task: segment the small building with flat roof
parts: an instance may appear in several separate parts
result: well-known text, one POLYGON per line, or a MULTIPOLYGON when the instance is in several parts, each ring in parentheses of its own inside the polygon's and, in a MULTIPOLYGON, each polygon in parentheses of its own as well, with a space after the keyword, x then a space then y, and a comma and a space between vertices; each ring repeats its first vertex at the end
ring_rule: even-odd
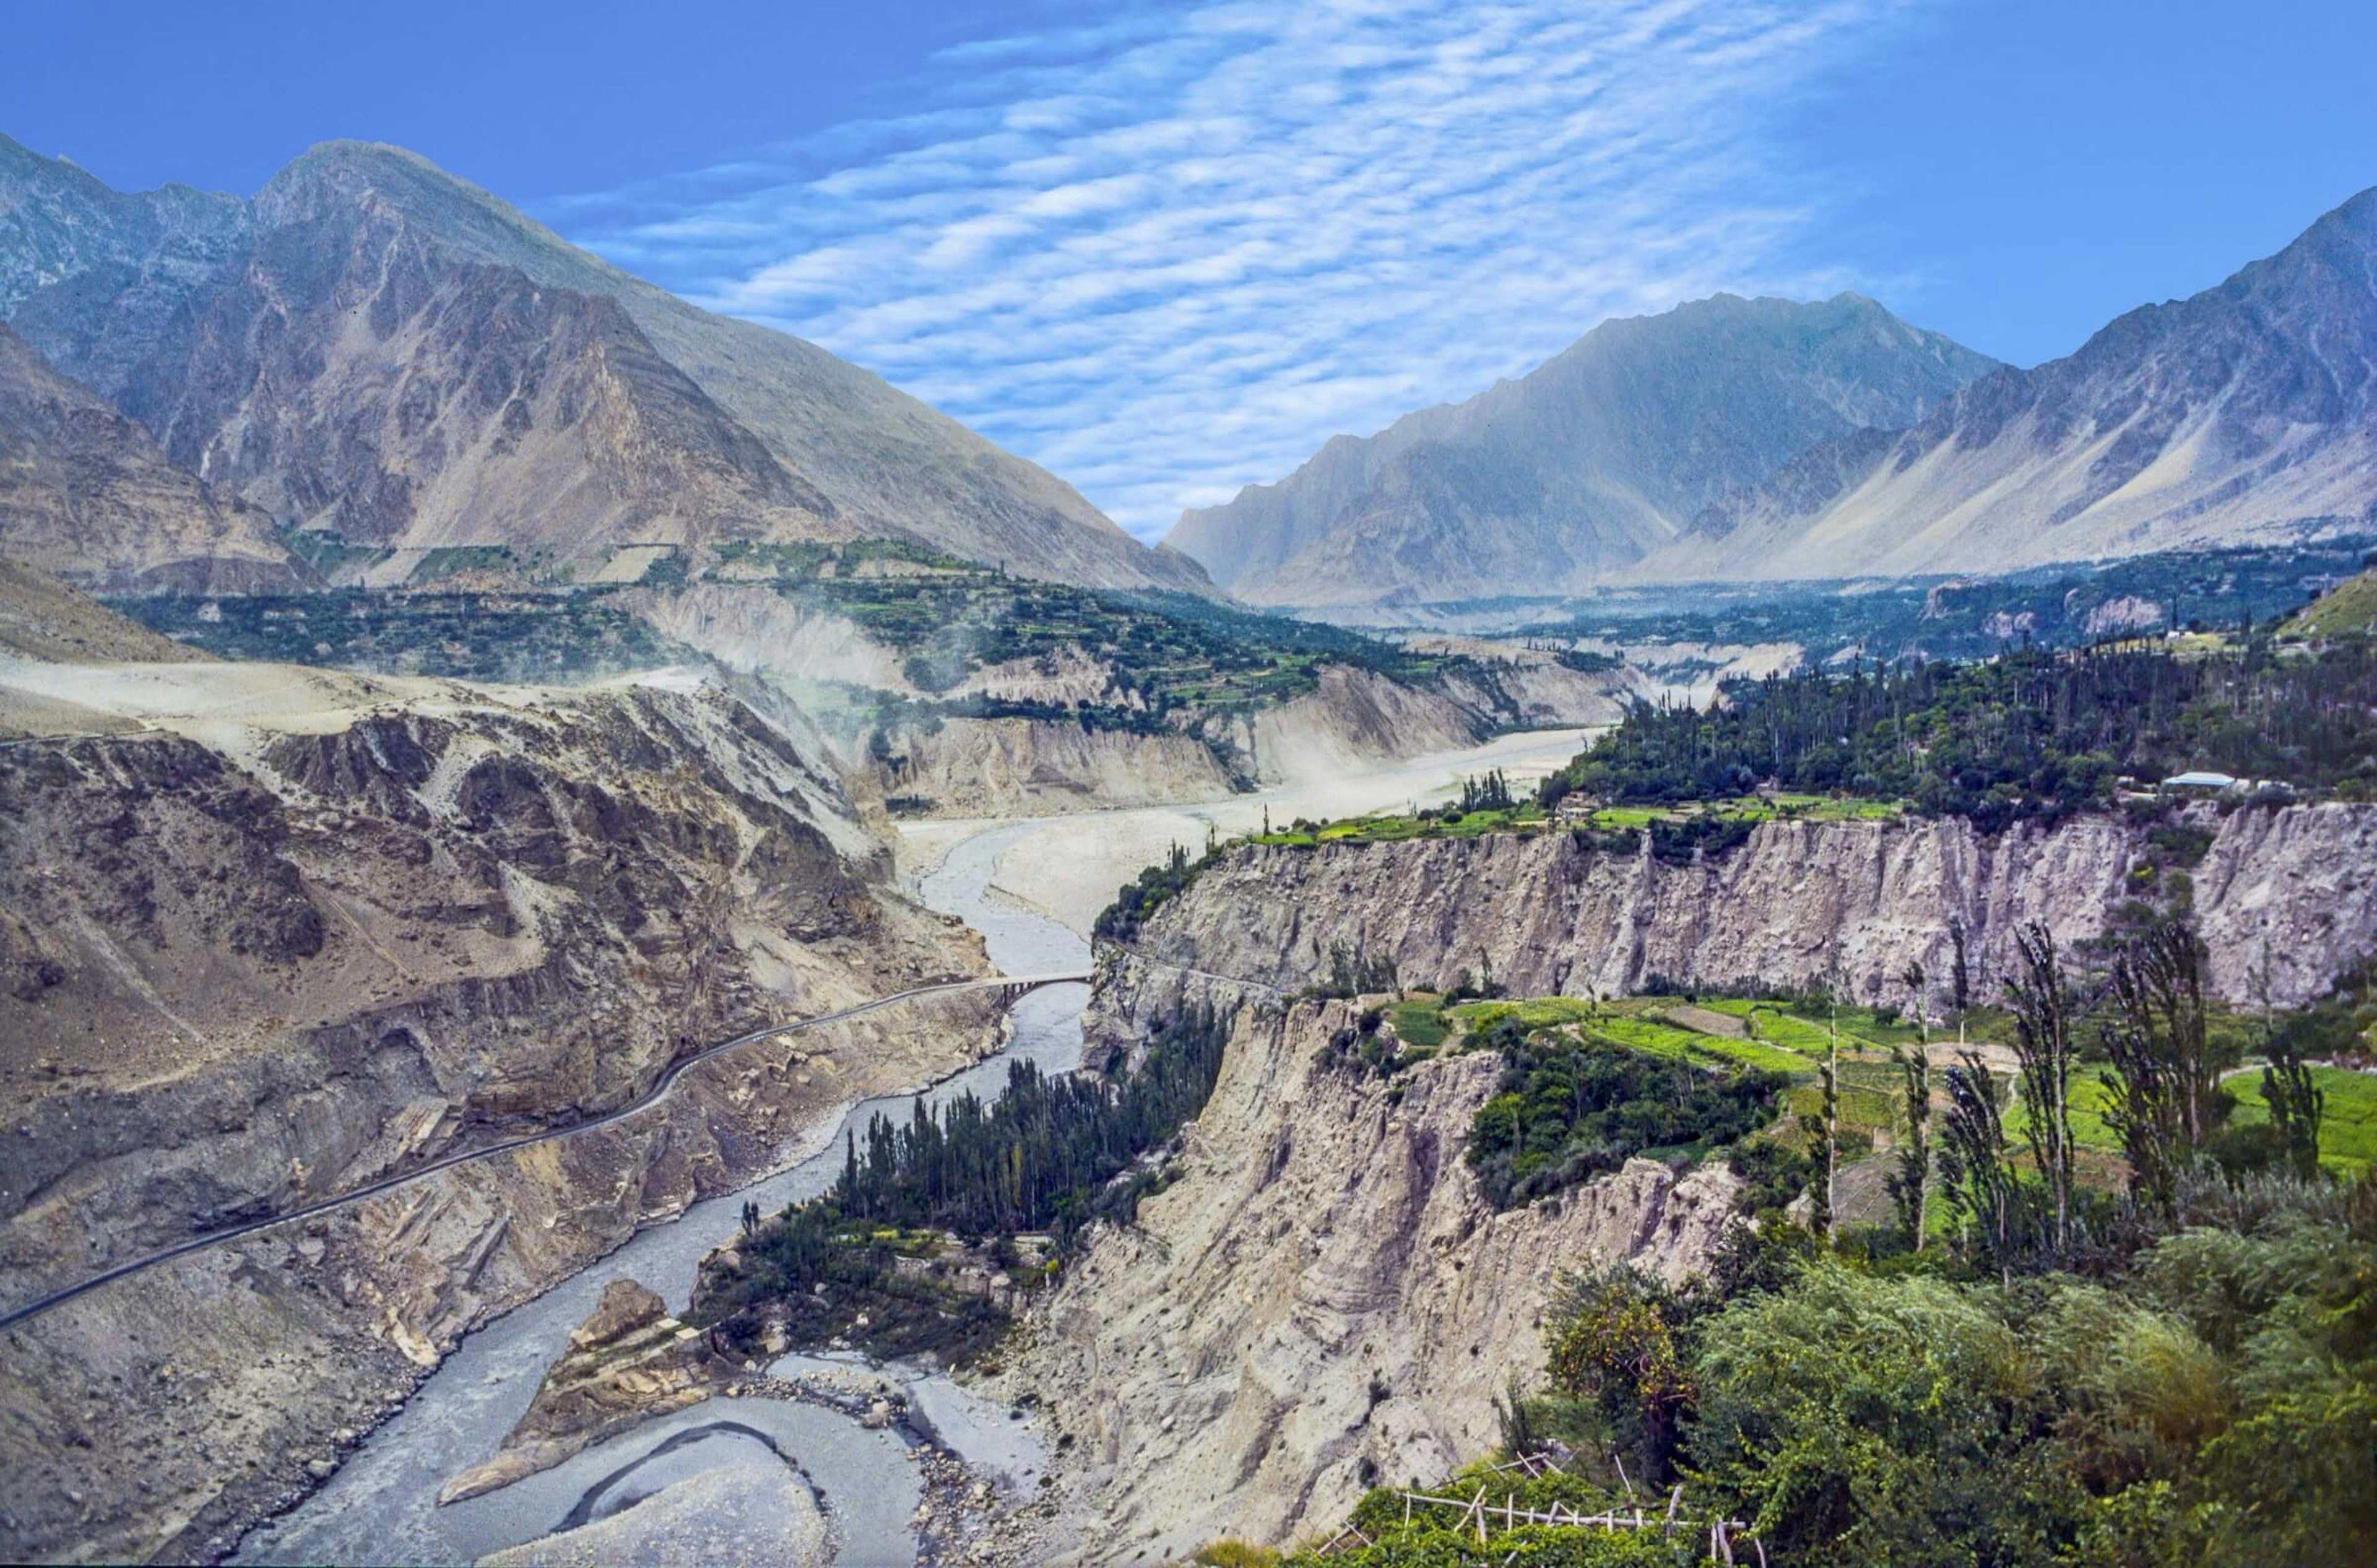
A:
POLYGON ((2218 794, 2241 787, 2246 783, 2231 775, 2210 771, 2191 771, 2168 777, 2162 781, 2162 788, 2168 790, 2218 794))

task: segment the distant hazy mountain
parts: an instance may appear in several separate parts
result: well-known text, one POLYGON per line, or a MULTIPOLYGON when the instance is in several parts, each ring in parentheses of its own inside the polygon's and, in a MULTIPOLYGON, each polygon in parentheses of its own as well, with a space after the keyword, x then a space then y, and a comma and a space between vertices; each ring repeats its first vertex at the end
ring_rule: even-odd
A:
POLYGON ((700 311, 568 245, 488 194, 399 149, 328 143, 293 162, 248 203, 175 187, 132 196, 0 138, 0 313, 62 370, 110 397, 149 429, 175 463, 292 522, 390 545, 500 544, 558 564, 599 561, 621 543, 697 543, 723 537, 905 537, 1032 575, 1104 586, 1205 588, 1195 566, 1136 543, 1064 484, 863 371, 801 340, 700 311))
POLYGON ((295 584, 296 574, 265 512, 220 495, 169 462, 142 427, 92 391, 56 372, 16 333, 0 325, 0 556, 97 589, 217 591, 295 584))
POLYGON ((2006 367, 1975 383, 1904 434, 1858 434, 1812 451, 1762 485, 1710 507, 1686 537, 1642 565, 1644 579, 1832 578, 1871 573, 1990 570, 2203 545, 2285 542, 2322 529, 2377 525, 2377 190, 2370 190, 2323 217, 2284 250, 2191 299, 2133 310, 2098 332, 2074 354, 2026 371, 2006 367))
POLYGON ((1654 317, 1609 320, 1531 373, 1462 402, 1412 413, 1371 439, 1339 437, 1282 483, 1248 488, 1226 506, 1186 512, 1165 542, 1202 562, 1220 584, 1251 602, 1320 606, 1562 592, 1625 569, 1672 539, 1718 497, 1762 479, 1811 448, 1862 427, 1910 425, 1996 362, 1900 321, 1873 301, 1845 293, 1817 305, 1721 295, 1654 317))

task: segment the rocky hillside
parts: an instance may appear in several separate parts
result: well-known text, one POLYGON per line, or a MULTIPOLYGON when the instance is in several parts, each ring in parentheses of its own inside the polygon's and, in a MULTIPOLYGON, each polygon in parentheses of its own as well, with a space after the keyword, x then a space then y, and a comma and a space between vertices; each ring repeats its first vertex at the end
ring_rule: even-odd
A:
MULTIPOLYGON (((2024 824, 1991 839, 1960 819, 1880 822, 1770 821, 1731 851, 1682 863, 1584 847, 1567 833, 1236 850, 1147 919, 1129 954, 1105 953, 1117 981, 1098 993, 1108 1034, 1128 1036, 1134 1017, 1210 991, 1235 999, 1237 980, 1290 991, 1326 976, 1332 944, 1394 961, 1406 985, 1443 986, 1459 971, 1491 972, 1516 995, 1630 994, 1655 976, 1684 984, 1803 983, 1838 974, 1856 997, 1888 1000, 1910 962, 1947 973, 1949 918, 1965 923, 1974 974, 1991 976, 2008 968, 2015 927, 2041 919, 2067 941, 2096 934, 2129 892, 2128 875, 2148 849, 2142 832, 2108 817, 2080 817, 2052 830, 2024 824)), ((2377 946, 2377 807, 2327 805, 2205 814, 2211 843, 2189 874, 2218 995, 2249 999, 2255 969, 2267 960, 2273 1000, 2287 1006, 2316 995, 2377 946)))
POLYGON ((0 548, 9 560, 101 590, 218 592, 295 587, 301 580, 264 511, 215 491, 171 463, 142 426, 89 389, 55 371, 22 337, 0 324, 0 548))
POLYGON ((507 546, 531 564, 599 571, 624 545, 887 536, 921 542, 1029 575, 1115 586, 1207 589, 1194 566, 1136 543, 1060 482, 811 343, 698 310, 573 248, 495 197, 400 150, 358 143, 326 143, 290 164, 250 202, 189 192, 113 193, 78 169, 0 139, 0 313, 53 362, 148 425, 178 465, 289 521, 370 545, 507 546))
POLYGON ((1057 1465, 1057 1515, 1038 1560, 1176 1561, 1222 1535, 1278 1543, 1343 1514, 1375 1478, 1435 1476, 1475 1457, 1499 1440, 1494 1403, 1513 1376, 1534 1379, 1541 1369, 1540 1314, 1558 1272, 1589 1258, 1628 1258, 1673 1282, 1701 1267, 1731 1218, 1734 1180, 1720 1163, 1683 1176, 1642 1160, 1555 1203, 1496 1213, 1463 1156, 1475 1110, 1494 1092, 1499 1062, 1484 1053, 1424 1062, 1395 1082, 1326 1068, 1324 1046, 1354 1021, 1348 1003, 1249 1009, 1238 1017, 1214 1092, 1188 1133, 1172 1181, 1142 1202, 1135 1227, 1104 1229, 1053 1297, 1033 1308, 995 1386, 1010 1398, 1033 1394, 1069 1442, 1057 1465))
POLYGON ((2027 371, 2006 367, 1974 383, 1905 432, 1857 434, 1811 451, 1767 483, 1710 507, 1684 538, 1640 569, 1646 580, 1808 578, 2008 569, 2204 545, 2284 543, 2321 530, 2368 529, 2377 514, 2377 188, 2327 213, 2287 247, 2192 298, 2133 310, 2096 333, 2076 353, 2027 371))
POLYGON ((2366 637, 2377 631, 2377 569, 2366 569, 2336 584, 2287 620, 2281 627, 2281 634, 2314 637, 2366 637))
POLYGON ((884 757, 860 760, 881 792, 921 814, 958 817, 1050 815, 1092 808, 1212 801, 1246 788, 1321 781, 1374 771, 1402 760, 1469 747, 1503 729, 1614 724, 1644 684, 1633 671, 1586 674, 1555 665, 1478 663, 1423 683, 1404 683, 1376 672, 1346 665, 1323 666, 1311 691, 1253 712, 1191 717, 1186 727, 1111 728, 1072 721, 1015 717, 934 719, 887 733, 884 757))
MULTIPOLYGON (((188 662, 204 659, 207 655, 174 642, 108 609, 60 581, 0 557, 0 656, 50 663, 188 662)), ((11 709, 0 705, 0 715, 8 714, 11 709)), ((10 722, 0 716, 1 726, 10 722)))
POLYGON ((1533 372, 1464 401, 1415 413, 1368 440, 1341 436, 1280 484, 1250 486, 1225 506, 1185 512, 1166 542, 1201 562, 1218 582, 1249 602, 1332 608, 1392 599, 1438 601, 1571 590, 1626 568, 1674 538, 1702 509, 1732 490, 1757 483, 1813 447, 1857 430, 1911 425, 1995 362, 1900 321, 1873 301, 1847 293, 1817 305, 1721 295, 1655 317, 1607 321, 1533 372))
MULTIPOLYGON (((892 889, 887 850, 855 812, 823 755, 719 690, 686 681, 542 691, 231 664, 0 665, 0 684, 117 722, 114 734, 78 724, 0 748, 0 1095, 13 1135, 0 1148, 0 1299, 13 1305, 194 1232, 285 1208, 523 1131, 567 1124, 638 1098, 675 1057, 723 1037, 983 965, 978 942, 892 889)), ((761 1046, 687 1072, 659 1109, 592 1133, 460 1168, 325 1217, 198 1253, 102 1289, 5 1334, 12 1375, 0 1397, 0 1460, 16 1478, 0 1511, 0 1550, 16 1558, 75 1550, 114 1558, 219 1554, 232 1527, 328 1470, 339 1432, 367 1426, 473 1322, 528 1298, 695 1197, 772 1166, 854 1097, 927 1081, 988 1043, 982 1004, 950 1000, 928 1030, 891 1013, 761 1046)))

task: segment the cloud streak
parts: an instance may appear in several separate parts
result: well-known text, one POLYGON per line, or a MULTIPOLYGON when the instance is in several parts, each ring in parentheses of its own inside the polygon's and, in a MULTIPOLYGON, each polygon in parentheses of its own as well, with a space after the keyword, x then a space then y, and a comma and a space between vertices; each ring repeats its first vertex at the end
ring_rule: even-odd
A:
POLYGON ((1181 510, 1284 475, 1333 433, 1374 431, 1400 413, 1523 373, 1607 316, 1651 311, 1722 289, 1810 294, 1864 281, 1791 262, 1828 195, 1776 152, 1773 126, 1798 93, 1889 33, 1922 0, 1318 0, 1287 6, 1217 1, 1124 12, 1102 23, 977 41, 937 55, 912 114, 860 123, 628 190, 564 197, 545 214, 576 241, 706 305, 785 329, 867 366, 1069 480, 1135 533, 1156 538, 1181 510))

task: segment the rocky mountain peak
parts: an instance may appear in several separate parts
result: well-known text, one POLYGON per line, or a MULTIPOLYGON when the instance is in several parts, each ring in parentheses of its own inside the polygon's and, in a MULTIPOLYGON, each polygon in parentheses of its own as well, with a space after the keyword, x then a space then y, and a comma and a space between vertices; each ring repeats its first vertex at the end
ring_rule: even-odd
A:
POLYGON ((1186 512, 1166 543, 1203 562, 1222 583, 1255 602, 1308 605, 1371 604, 1411 595, 1440 600, 1572 588, 1625 568, 1674 537, 1701 509, 1733 488, 1761 480, 1806 450, 1853 430, 1909 425, 1996 363, 1945 338, 1907 325, 1871 300, 1849 293, 1812 304, 1724 293, 1652 316, 1609 318, 1522 378, 1499 382, 1469 401, 1413 413, 1367 441, 1340 437, 1277 485, 1250 486, 1226 506, 1186 512))
POLYGON ((248 201, 177 187, 129 194, 11 141, 0 148, 0 315, 55 367, 149 427, 172 461, 280 521, 405 548, 493 545, 597 570, 626 543, 699 544, 717 537, 889 537, 917 541, 1024 574, 1104 587, 1212 591, 1193 561, 1141 545, 1061 482, 810 342, 701 311, 578 249, 488 192, 399 147, 337 140, 308 150, 248 201))
POLYGON ((1897 437, 1849 436, 1811 450, 1766 479, 1714 501, 1693 521, 1692 537, 1653 556, 1639 570, 1649 579, 1826 578, 1947 570, 1998 570, 2180 548, 2278 544, 2377 517, 2377 189, 2370 190, 2324 215, 2288 245, 2190 298, 2140 306, 2114 319, 2069 356, 2025 371, 2009 367, 1973 382, 1897 437))

